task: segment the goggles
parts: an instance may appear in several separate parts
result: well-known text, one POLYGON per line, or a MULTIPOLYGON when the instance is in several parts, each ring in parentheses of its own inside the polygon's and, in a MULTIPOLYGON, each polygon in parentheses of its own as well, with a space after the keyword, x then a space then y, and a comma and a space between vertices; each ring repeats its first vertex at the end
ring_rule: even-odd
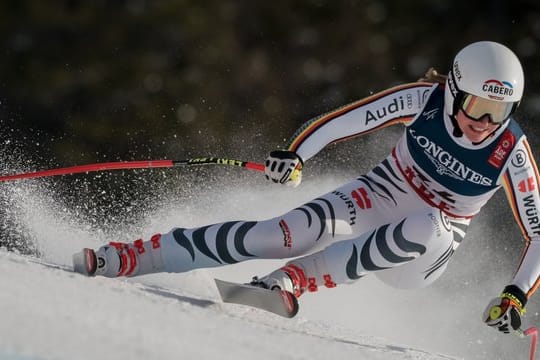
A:
POLYGON ((511 114, 515 111, 519 103, 520 102, 501 102, 485 99, 468 93, 464 93, 460 108, 468 118, 474 121, 480 121, 484 116, 488 116, 489 122, 496 124, 500 124, 507 120, 511 114))

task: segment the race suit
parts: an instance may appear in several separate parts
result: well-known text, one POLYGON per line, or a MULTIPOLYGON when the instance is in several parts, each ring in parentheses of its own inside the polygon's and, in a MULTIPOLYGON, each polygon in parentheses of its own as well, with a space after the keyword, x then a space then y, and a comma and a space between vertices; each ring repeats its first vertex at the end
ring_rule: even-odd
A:
POLYGON ((538 212, 540 205, 538 172, 525 136, 515 121, 511 119, 503 124, 489 138, 475 145, 456 132, 452 119, 444 112, 444 87, 438 84, 418 82, 394 87, 306 122, 292 137, 289 147, 306 162, 328 144, 371 132, 398 123, 405 124, 405 131, 389 155, 367 174, 280 216, 262 221, 231 221, 192 229, 176 228, 153 239, 161 247, 162 271, 181 272, 199 268, 232 264, 249 259, 298 257, 285 265, 310 292, 321 286, 331 287, 356 280, 371 272, 388 284, 402 288, 415 288, 428 285, 440 276, 465 235, 470 221, 502 185, 505 189, 511 208, 526 240, 526 245, 512 283, 529 296, 536 290, 540 274, 540 222, 538 212))

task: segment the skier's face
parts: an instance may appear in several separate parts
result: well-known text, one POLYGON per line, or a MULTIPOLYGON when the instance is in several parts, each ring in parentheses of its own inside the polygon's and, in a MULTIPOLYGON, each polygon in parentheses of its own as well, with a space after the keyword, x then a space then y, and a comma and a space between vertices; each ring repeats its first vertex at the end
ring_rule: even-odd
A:
POLYGON ((468 117, 463 111, 464 110, 459 110, 456 117, 457 121, 459 127, 463 133, 471 142, 476 143, 482 142, 484 140, 497 129, 501 125, 489 121, 489 116, 487 115, 483 116, 480 120, 474 120, 468 117))

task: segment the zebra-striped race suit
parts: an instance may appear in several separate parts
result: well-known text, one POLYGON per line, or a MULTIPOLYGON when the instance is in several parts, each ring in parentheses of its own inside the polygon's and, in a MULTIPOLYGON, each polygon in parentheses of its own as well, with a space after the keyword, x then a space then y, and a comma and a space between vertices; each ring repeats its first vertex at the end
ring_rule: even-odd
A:
POLYGON ((299 271, 307 289, 313 291, 322 286, 330 287, 353 281, 371 272, 387 283, 400 288, 414 288, 428 285, 440 276, 457 247, 464 237, 470 220, 500 187, 504 186, 509 202, 526 239, 526 247, 512 283, 530 296, 537 286, 540 273, 539 218, 537 213, 540 204, 537 169, 525 137, 513 119, 505 123, 491 136, 480 144, 473 144, 463 137, 455 134, 452 120, 444 111, 444 88, 437 84, 418 82, 395 87, 311 120, 302 126, 291 139, 289 148, 306 161, 330 143, 371 132, 396 123, 405 123, 405 131, 389 156, 366 174, 281 216, 263 221, 233 221, 191 229, 176 228, 159 237, 162 265, 152 271, 182 272, 194 269, 224 265, 252 259, 296 258, 318 248, 323 250, 290 261, 285 267, 299 271))

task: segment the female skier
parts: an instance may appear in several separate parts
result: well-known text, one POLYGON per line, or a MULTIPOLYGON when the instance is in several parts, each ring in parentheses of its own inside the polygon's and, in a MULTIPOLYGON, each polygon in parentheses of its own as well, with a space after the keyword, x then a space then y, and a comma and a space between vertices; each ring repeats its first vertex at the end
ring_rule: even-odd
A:
POLYGON ((85 274, 111 277, 140 275, 158 272, 180 272, 235 263, 251 259, 291 258, 307 254, 317 248, 322 250, 294 259, 270 274, 253 280, 252 284, 271 289, 279 288, 290 291, 298 297, 305 292, 315 292, 321 285, 329 288, 354 281, 370 273, 386 283, 399 288, 416 288, 429 285, 440 276, 465 235, 470 221, 500 187, 504 186, 511 208, 526 240, 526 246, 513 279, 487 307, 483 318, 486 324, 506 333, 519 328, 526 303, 539 284, 540 270, 540 194, 537 168, 525 136, 511 116, 518 106, 523 93, 524 77, 520 62, 513 52, 501 44, 484 41, 468 45, 457 54, 447 77, 432 72, 431 79, 394 87, 345 106, 307 122, 294 134, 286 150, 272 151, 265 164, 266 178, 277 183, 295 186, 300 184, 303 164, 330 143, 371 132, 398 123, 405 124, 405 131, 389 155, 367 174, 278 217, 263 221, 233 221, 189 229, 175 228, 168 233, 154 235, 149 241, 137 240, 132 243, 111 243, 96 250, 86 249, 74 256, 75 270, 85 274))

